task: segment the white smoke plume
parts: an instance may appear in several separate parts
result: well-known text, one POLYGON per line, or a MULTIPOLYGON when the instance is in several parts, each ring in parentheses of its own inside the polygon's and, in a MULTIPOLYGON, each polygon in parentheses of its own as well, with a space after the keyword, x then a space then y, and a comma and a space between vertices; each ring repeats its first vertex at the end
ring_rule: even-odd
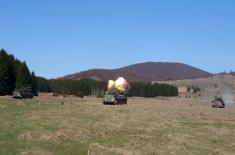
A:
POLYGON ((222 95, 223 99, 227 105, 232 104, 234 104, 235 101, 234 94, 231 89, 228 89, 224 90, 222 95))

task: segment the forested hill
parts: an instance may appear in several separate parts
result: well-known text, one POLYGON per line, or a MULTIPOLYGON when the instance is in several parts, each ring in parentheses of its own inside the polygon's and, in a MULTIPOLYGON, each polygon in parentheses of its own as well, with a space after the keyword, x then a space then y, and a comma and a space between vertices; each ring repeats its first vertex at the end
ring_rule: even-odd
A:
POLYGON ((92 69, 73 74, 63 77, 61 78, 64 79, 76 79, 89 78, 102 81, 106 81, 112 79, 116 79, 121 76, 125 77, 128 81, 137 82, 143 81, 146 82, 164 80, 170 80, 191 79, 196 78, 207 77, 212 76, 212 74, 192 66, 180 63, 168 62, 144 62, 146 63, 141 63, 128 66, 116 69, 92 69))

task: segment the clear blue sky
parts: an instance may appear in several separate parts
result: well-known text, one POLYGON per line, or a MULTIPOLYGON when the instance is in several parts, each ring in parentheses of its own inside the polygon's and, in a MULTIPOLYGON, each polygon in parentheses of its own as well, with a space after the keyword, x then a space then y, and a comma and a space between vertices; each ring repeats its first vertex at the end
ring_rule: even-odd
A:
POLYGON ((74 0, 0 0, 0 46, 20 59, 26 61, 31 70, 35 71, 37 75, 43 76, 49 78, 53 78, 91 68, 114 68, 140 62, 151 61, 165 61, 186 63, 214 73, 226 70, 235 70, 235 0, 130 0, 83 0, 85 1, 74 0))

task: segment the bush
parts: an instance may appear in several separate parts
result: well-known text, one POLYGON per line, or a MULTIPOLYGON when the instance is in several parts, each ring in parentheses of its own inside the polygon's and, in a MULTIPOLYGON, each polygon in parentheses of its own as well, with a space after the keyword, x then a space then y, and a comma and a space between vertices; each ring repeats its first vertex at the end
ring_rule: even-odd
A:
POLYGON ((79 97, 82 98, 84 98, 84 93, 82 92, 81 91, 79 97))
POLYGON ((188 86, 187 88, 187 92, 190 92, 192 90, 193 93, 196 94, 200 92, 201 90, 199 86, 197 85, 191 85, 193 86, 188 86))
POLYGON ((57 97, 61 96, 57 93, 53 93, 52 96, 57 97))
POLYGON ((189 85, 187 88, 187 92, 190 92, 191 91, 191 87, 189 85))
POLYGON ((83 98, 84 96, 83 92, 81 91, 77 92, 76 91, 75 96, 78 97, 83 98))

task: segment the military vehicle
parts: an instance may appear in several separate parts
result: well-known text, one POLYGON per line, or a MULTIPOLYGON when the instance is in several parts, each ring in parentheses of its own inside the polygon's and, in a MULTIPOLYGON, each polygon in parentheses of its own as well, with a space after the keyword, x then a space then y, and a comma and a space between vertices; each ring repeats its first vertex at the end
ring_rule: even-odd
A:
POLYGON ((213 100, 212 101, 212 107, 217 108, 225 108, 225 103, 222 98, 221 96, 215 96, 213 100))
POLYGON ((13 93, 13 98, 18 99, 32 99, 33 97, 33 95, 31 91, 31 87, 24 87, 26 88, 21 88, 15 89, 15 91, 13 93))
POLYGON ((105 94, 104 97, 103 103, 106 104, 117 104, 115 105, 123 104, 127 104, 127 94, 129 86, 129 85, 125 79, 121 77, 120 77, 114 82, 113 80, 109 80, 108 83, 107 89, 108 89, 105 94))
POLYGON ((127 104, 127 94, 122 93, 117 90, 118 91, 106 91, 106 94, 105 92, 103 103, 106 104, 116 104, 118 105, 123 104, 127 104))

